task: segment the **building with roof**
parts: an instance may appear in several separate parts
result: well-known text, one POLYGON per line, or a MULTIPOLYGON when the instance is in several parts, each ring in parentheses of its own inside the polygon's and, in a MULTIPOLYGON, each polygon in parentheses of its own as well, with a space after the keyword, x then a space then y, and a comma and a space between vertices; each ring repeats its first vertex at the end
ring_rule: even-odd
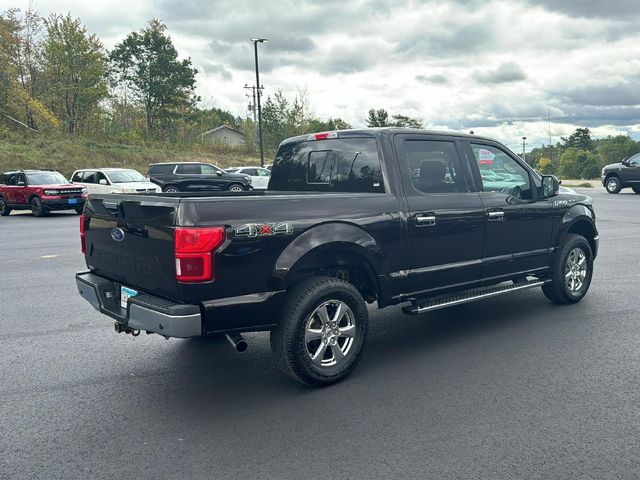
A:
POLYGON ((245 141, 245 138, 243 133, 233 128, 226 125, 222 125, 218 127, 201 134, 202 143, 214 144, 215 143, 236 146, 243 145, 245 141))

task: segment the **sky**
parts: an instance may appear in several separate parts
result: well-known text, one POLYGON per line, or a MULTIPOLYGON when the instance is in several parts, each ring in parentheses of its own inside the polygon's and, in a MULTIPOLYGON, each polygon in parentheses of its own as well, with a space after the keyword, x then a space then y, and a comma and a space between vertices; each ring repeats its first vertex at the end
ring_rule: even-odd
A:
MULTIPOLYGON (((576 127, 589 127, 595 136, 628 134, 640 141, 640 7, 636 0, 418 0, 405 2, 377 0, 269 1, 227 0, 31 0, 34 9, 44 15, 68 12, 81 19, 91 33, 99 35, 107 50, 155 17, 163 20, 182 58, 190 57, 197 70, 197 91, 206 107, 216 106, 246 117, 248 100, 242 86, 255 84, 253 49, 249 37, 266 37, 270 42, 259 46, 261 81, 265 88, 265 97, 279 89, 292 98, 300 88, 306 91, 313 111, 319 118, 340 117, 356 127, 362 127, 370 107, 422 118, 428 128, 465 131, 494 137, 518 151, 522 149, 522 136, 526 136, 527 150, 567 137, 576 127)), ((12 7, 27 8, 30 2, 0 0, 0 11, 12 7)))

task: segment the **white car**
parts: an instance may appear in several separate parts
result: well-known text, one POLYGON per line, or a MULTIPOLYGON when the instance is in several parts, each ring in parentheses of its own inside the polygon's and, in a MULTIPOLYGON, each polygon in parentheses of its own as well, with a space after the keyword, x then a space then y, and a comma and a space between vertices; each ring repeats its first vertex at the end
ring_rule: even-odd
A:
POLYGON ((225 172, 229 173, 233 173, 246 175, 250 177, 252 181, 252 187, 255 189, 267 189, 271 173, 268 169, 260 167, 233 167, 225 169, 225 172))
POLYGON ((101 169, 84 169, 75 171, 71 178, 71 182, 85 186, 89 194, 118 193, 152 193, 161 192, 161 188, 150 181, 137 171, 132 169, 118 168, 103 168, 101 169))

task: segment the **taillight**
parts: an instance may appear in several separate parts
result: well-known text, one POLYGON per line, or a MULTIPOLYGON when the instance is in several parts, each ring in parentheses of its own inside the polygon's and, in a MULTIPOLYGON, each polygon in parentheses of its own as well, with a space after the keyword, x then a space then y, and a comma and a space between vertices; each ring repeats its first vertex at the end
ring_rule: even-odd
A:
POLYGON ((85 230, 85 217, 83 213, 81 216, 80 214, 80 229, 81 249, 82 253, 85 254, 86 252, 85 230))
POLYGON ((186 283, 190 283, 209 282, 214 280, 214 251, 224 242, 225 232, 224 227, 211 227, 207 228, 176 228, 174 237, 175 251, 176 278, 179 282, 186 283))

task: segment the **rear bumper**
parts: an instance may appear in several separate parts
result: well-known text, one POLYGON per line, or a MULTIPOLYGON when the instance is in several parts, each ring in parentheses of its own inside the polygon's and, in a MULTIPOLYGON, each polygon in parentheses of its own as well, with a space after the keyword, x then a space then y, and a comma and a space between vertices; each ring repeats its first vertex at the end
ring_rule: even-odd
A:
POLYGON ((126 309, 120 306, 118 286, 112 281, 88 271, 76 273, 76 282, 79 293, 99 312, 109 316, 119 323, 133 329, 161 334, 167 337, 187 338, 202 336, 202 320, 200 308, 198 305, 176 303, 169 300, 142 293, 128 300, 126 309))

